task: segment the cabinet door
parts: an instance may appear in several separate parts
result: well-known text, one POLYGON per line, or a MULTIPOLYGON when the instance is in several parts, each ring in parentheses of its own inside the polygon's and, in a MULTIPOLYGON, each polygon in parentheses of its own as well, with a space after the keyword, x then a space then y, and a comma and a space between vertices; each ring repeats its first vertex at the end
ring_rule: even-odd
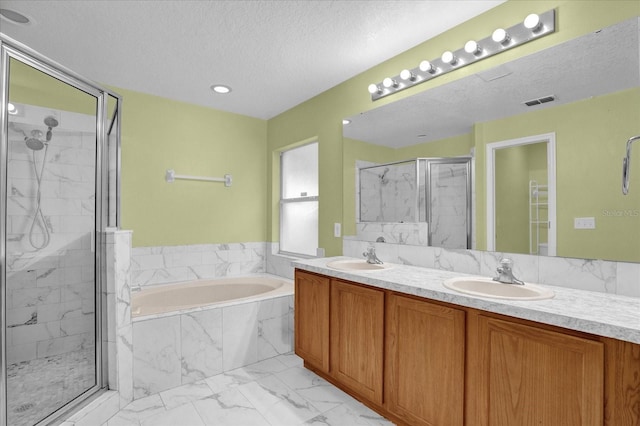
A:
POLYGON ((364 287, 336 280, 331 280, 331 375, 346 386, 372 402, 382 404, 383 374, 384 315, 384 291, 364 287))
POLYGON ((459 426, 463 425, 464 395, 465 328, 465 311, 397 295, 390 295, 387 300, 386 363, 385 401, 389 410, 412 425, 447 426, 459 426))
POLYGON ((468 425, 499 426, 508 425, 512 426, 527 425, 599 426, 603 424, 604 352, 601 342, 527 325, 479 315, 478 320, 478 363, 473 366, 469 365, 469 373, 474 375, 471 387, 467 389, 470 398, 477 398, 476 412, 471 412, 468 421, 468 425))
POLYGON ((305 360, 308 364, 320 370, 328 373, 329 369, 329 313, 330 279, 328 278, 296 270, 295 277, 295 353, 305 360))

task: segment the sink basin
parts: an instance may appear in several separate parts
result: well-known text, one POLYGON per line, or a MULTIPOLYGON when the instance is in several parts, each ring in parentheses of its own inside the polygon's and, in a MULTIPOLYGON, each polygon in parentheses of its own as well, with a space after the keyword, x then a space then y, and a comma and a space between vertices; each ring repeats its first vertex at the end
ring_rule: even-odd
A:
POLYGON ((371 264, 366 262, 366 260, 354 259, 348 259, 346 260, 340 260, 332 261, 327 263, 327 267, 337 270, 344 271, 356 271, 361 272, 382 270, 391 268, 391 265, 385 264, 371 264))
POLYGON ((533 284, 525 283, 525 285, 509 284, 500 283, 484 277, 462 277, 447 280, 442 284, 447 288, 462 293, 485 297, 515 300, 539 300, 553 298, 555 292, 533 284))

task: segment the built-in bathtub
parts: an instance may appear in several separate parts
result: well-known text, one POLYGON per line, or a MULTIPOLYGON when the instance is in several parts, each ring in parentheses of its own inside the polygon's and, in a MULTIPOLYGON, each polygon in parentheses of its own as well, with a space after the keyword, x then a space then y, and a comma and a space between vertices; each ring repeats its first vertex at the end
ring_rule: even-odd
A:
POLYGON ((156 393, 276 356, 293 351, 293 281, 266 274, 249 276, 158 285, 132 292, 133 342, 133 375, 134 399, 156 393))

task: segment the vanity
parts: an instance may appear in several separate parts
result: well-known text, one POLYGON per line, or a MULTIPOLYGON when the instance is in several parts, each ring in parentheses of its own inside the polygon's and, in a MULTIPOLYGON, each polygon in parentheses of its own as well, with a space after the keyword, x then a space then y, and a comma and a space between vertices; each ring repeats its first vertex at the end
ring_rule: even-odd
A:
POLYGON ((544 285, 555 293, 553 297, 541 300, 515 300, 480 297, 461 293, 444 286, 442 282, 466 276, 455 272, 401 265, 388 265, 371 269, 343 266, 364 261, 342 257, 293 261, 295 269, 295 352, 304 359, 305 366, 397 424, 438 426, 571 425, 636 426, 640 424, 640 299, 544 285))

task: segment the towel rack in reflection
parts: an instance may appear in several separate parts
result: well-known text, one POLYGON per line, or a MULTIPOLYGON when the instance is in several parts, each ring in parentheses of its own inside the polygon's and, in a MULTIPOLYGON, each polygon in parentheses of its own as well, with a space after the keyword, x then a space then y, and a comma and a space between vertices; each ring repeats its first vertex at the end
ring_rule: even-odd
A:
POLYGON ((168 183, 173 183, 176 179, 191 180, 205 181, 214 182, 223 182, 227 188, 232 185, 232 175, 226 173, 223 178, 211 177, 205 177, 185 175, 180 175, 176 174, 174 170, 168 169, 165 174, 165 178, 168 183))

